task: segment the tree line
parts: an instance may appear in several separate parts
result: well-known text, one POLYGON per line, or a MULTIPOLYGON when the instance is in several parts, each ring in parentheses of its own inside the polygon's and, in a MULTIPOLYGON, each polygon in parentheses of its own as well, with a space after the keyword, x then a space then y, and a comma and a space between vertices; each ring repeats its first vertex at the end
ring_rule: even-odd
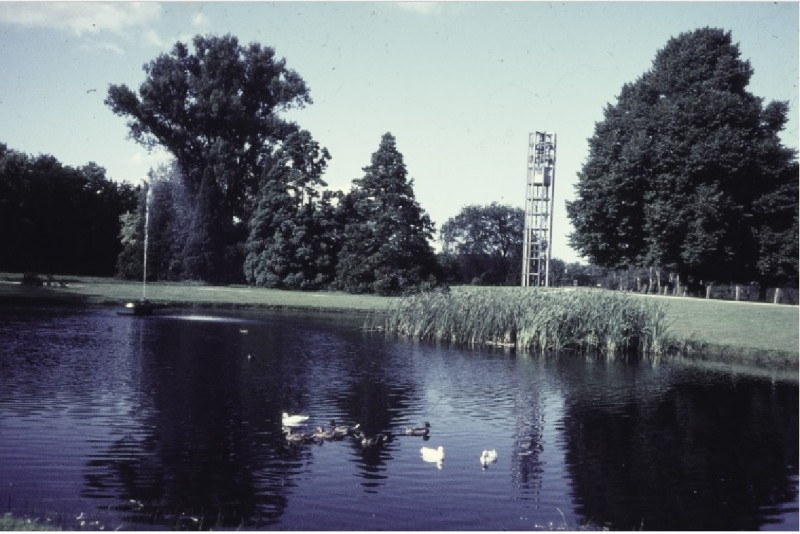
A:
MULTIPOLYGON (((243 47, 234 36, 195 36, 192 49, 179 41, 168 54, 163 54, 144 66, 146 78, 136 93, 125 85, 110 85, 106 102, 114 113, 127 118, 131 137, 145 146, 162 145, 174 156, 172 167, 151 175, 150 194, 153 216, 160 221, 148 227, 148 237, 153 237, 153 263, 146 276, 156 279, 184 279, 218 283, 246 282, 258 286, 293 289, 335 288, 353 292, 400 293, 419 286, 436 284, 438 270, 432 246, 433 223, 414 198, 413 185, 391 132, 384 135, 362 177, 354 180, 350 192, 327 191, 323 176, 330 154, 313 139, 311 133, 282 117, 281 112, 313 103, 303 78, 274 55, 274 49, 253 43, 243 47)), ((142 193, 137 215, 126 218, 126 246, 118 269, 123 276, 136 276, 137 247, 142 247, 148 193, 142 193)))
POLYGON ((350 192, 318 190, 326 156, 306 132, 291 134, 275 154, 276 163, 267 168, 250 218, 246 224, 246 237, 243 243, 225 244, 221 230, 224 226, 214 208, 220 201, 220 192, 208 173, 201 184, 196 199, 192 200, 176 162, 151 173, 147 188, 142 190, 137 212, 123 215, 122 231, 124 248, 118 263, 119 275, 129 278, 142 278, 145 226, 148 221, 148 280, 199 280, 215 283, 245 282, 255 286, 289 289, 313 289, 334 288, 356 293, 396 294, 422 287, 434 287, 440 278, 440 270, 430 242, 435 227, 413 196, 413 188, 394 137, 389 133, 384 135, 362 178, 354 180, 350 192))
POLYGON ((93 162, 80 167, 65 166, 51 155, 31 156, 9 148, 0 142, 0 242, 2 249, 0 256, 0 270, 10 272, 81 274, 112 276, 116 270, 115 262, 122 249, 119 237, 119 214, 136 209, 138 188, 129 184, 113 182, 106 177, 105 169, 93 162))
MULTIPOLYGON (((151 170, 145 187, 112 184, 95 163, 75 170, 61 165, 52 156, 28 157, 2 147, 0 163, 0 219, 7 252, 0 263, 2 269, 97 273, 140 279, 145 235, 148 240, 148 279, 236 283, 288 289, 336 289, 394 295, 439 283, 519 284, 524 216, 521 209, 495 203, 467 206, 441 227, 442 253, 437 257, 430 246, 436 228, 415 197, 412 183, 393 135, 387 132, 348 192, 328 190, 324 175, 331 155, 301 126, 284 118, 282 112, 313 104, 306 82, 269 48, 257 43, 242 46, 234 36, 195 36, 190 46, 180 42, 144 66, 145 79, 136 92, 125 85, 110 85, 105 103, 112 112, 126 119, 131 138, 146 147, 163 146, 174 156, 171 164, 151 170)), ((570 244, 593 264, 589 269, 551 259, 552 281, 564 285, 634 272, 637 280, 671 276, 682 285, 707 281, 797 285, 798 276, 798 170, 796 152, 783 146, 778 137, 787 122, 788 102, 764 102, 746 90, 753 71, 727 31, 705 27, 673 38, 656 54, 652 68, 632 83, 625 84, 615 102, 608 105, 589 142, 589 155, 580 172, 574 200, 566 203, 573 229, 570 244)))
MULTIPOLYGON (((523 248, 524 209, 494 202, 487 205, 467 205, 443 225, 440 234, 442 252, 438 257, 442 270, 443 280, 449 284, 494 285, 520 285, 523 248)), ((571 286, 597 287, 655 293, 661 293, 664 287, 674 286, 676 277, 667 270, 662 268, 629 266, 624 268, 599 266, 595 264, 569 263, 552 256, 549 263, 551 285, 556 287, 571 286)), ((700 295, 700 287, 687 288, 694 294, 700 295)))

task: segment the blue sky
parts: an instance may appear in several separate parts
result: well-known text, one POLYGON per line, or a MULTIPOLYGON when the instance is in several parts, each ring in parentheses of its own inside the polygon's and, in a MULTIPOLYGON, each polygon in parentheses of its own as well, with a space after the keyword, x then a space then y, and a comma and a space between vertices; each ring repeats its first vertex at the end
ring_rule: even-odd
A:
POLYGON ((648 70, 657 51, 674 35, 708 25, 729 30, 755 71, 748 90, 766 100, 789 100, 792 116, 782 139, 787 146, 798 147, 798 2, 641 2, 338 2, 156 3, 0 2, 0 142, 29 154, 51 154, 69 166, 97 161, 112 179, 139 182, 165 155, 148 152, 128 138, 124 119, 113 115, 103 103, 109 83, 124 83, 135 89, 144 79, 142 65, 170 49, 176 40, 189 41, 194 34, 234 34, 244 44, 255 41, 274 48, 307 82, 315 104, 288 114, 331 151, 332 158, 325 178, 331 188, 348 190, 352 179, 360 177, 385 132, 393 133, 415 185, 417 199, 439 227, 465 205, 498 202, 523 207, 528 133, 535 130, 555 131, 558 137, 553 255, 568 261, 579 260, 566 241, 570 228, 563 202, 572 198, 577 174, 587 155, 587 141, 607 104, 614 102, 622 86, 648 70))

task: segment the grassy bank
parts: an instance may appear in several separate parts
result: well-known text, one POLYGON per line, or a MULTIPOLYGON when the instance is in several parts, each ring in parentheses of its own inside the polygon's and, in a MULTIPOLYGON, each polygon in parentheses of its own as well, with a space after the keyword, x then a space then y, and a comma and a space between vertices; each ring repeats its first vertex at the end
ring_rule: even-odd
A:
MULTIPOLYGON (((800 319, 797 306, 762 304, 685 298, 630 295, 647 302, 658 302, 662 305, 668 335, 684 341, 695 357, 728 360, 733 359, 758 364, 766 360, 796 366, 798 359, 798 326, 800 319)), ((208 307, 232 309, 281 309, 334 312, 382 313, 395 306, 400 299, 365 295, 353 295, 336 292, 305 292, 243 287, 215 287, 184 284, 155 283, 147 286, 147 297, 155 302, 178 307, 208 307)), ((67 303, 117 305, 140 298, 142 294, 141 284, 105 278, 67 277, 67 287, 24 287, 17 283, 21 278, 20 274, 0 274, 0 302, 67 303)), ((488 299, 491 294, 502 295, 517 288, 455 287, 451 293, 473 294, 488 299)), ((590 294, 601 295, 609 292, 580 289, 590 294)))
POLYGON ((790 367, 797 368, 800 339, 800 311, 797 306, 759 303, 636 295, 636 298, 663 302, 669 329, 673 336, 682 340, 689 355, 697 358, 736 363, 790 367))
MULTIPOLYGON (((287 291, 273 289, 231 286, 210 286, 176 283, 148 283, 146 291, 147 299, 152 302, 178 308, 183 307, 209 307, 233 309, 290 309, 316 311, 340 311, 371 312, 385 309, 392 299, 370 295, 354 295, 338 292, 321 291, 317 292, 287 291)), ((28 287, 15 283, 21 277, 10 275, 0 275, 0 280, 6 279, 6 283, 0 282, 0 299, 26 301, 24 300, 112 305, 119 305, 142 298, 142 284, 105 278, 67 278, 67 287, 28 287)))
MULTIPOLYGON (((737 363, 779 365, 797 369, 800 343, 800 310, 798 306, 648 295, 629 293, 631 298, 660 303, 665 314, 666 336, 687 355, 696 358, 737 363)), ((455 290, 471 292, 495 291, 500 288, 482 288, 462 287, 455 290)), ((579 291, 601 294, 609 291, 580 288, 579 291)))

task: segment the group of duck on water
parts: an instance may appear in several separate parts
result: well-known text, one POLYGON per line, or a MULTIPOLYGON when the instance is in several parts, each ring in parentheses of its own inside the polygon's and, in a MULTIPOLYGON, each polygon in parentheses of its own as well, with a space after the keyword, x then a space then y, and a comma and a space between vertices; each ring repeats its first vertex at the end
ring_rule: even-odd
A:
MULTIPOLYGON (((339 425, 332 419, 327 427, 317 426, 315 430, 309 433, 301 432, 295 429, 305 426, 311 416, 304 415, 290 415, 284 411, 282 415, 282 426, 287 442, 292 443, 302 443, 319 442, 342 439, 349 436, 357 440, 361 447, 365 449, 379 447, 391 440, 393 436, 389 433, 379 433, 373 436, 367 436, 361 429, 359 423, 353 426, 339 425)), ((441 469, 444 458, 444 446, 433 448, 423 446, 420 450, 421 457, 424 461, 435 463, 441 469)), ((405 427, 402 435, 428 437, 430 432, 430 423, 426 421, 421 427, 405 427)), ((497 460, 497 450, 483 450, 480 456, 480 465, 485 469, 497 460)))

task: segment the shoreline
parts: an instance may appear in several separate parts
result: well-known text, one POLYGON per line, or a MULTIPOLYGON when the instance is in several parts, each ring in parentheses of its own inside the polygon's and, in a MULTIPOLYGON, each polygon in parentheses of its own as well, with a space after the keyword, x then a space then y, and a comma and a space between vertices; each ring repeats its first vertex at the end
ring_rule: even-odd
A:
MULTIPOLYGON (((231 312, 287 312, 320 314, 325 316, 344 315, 366 319, 384 313, 399 297, 382 297, 322 291, 307 292, 233 286, 206 286, 175 283, 154 283, 147 286, 148 302, 165 309, 216 310, 231 312)), ((794 350, 786 350, 786 341, 780 346, 770 346, 763 337, 746 336, 742 331, 753 325, 742 324, 740 317, 734 319, 741 324, 725 324, 726 317, 718 318, 704 309, 721 303, 697 299, 684 299, 664 297, 663 301, 676 317, 671 318, 677 338, 686 340, 684 354, 661 357, 665 359, 679 358, 683 361, 748 368, 758 372, 778 372, 791 374, 795 380, 800 373, 798 344, 793 345, 794 350), (749 345, 719 342, 719 338, 735 335, 745 340, 749 345)), ((26 286, 7 280, 0 283, 0 305, 47 306, 124 306, 125 302, 141 300, 142 284, 108 279, 94 281, 70 281, 66 287, 48 287, 26 286)), ((779 310, 783 322, 791 321, 798 314, 798 306, 774 305, 759 310, 779 310)), ((735 309, 755 310, 742 303, 735 309)), ((478 288, 489 292, 493 288, 478 288)))

